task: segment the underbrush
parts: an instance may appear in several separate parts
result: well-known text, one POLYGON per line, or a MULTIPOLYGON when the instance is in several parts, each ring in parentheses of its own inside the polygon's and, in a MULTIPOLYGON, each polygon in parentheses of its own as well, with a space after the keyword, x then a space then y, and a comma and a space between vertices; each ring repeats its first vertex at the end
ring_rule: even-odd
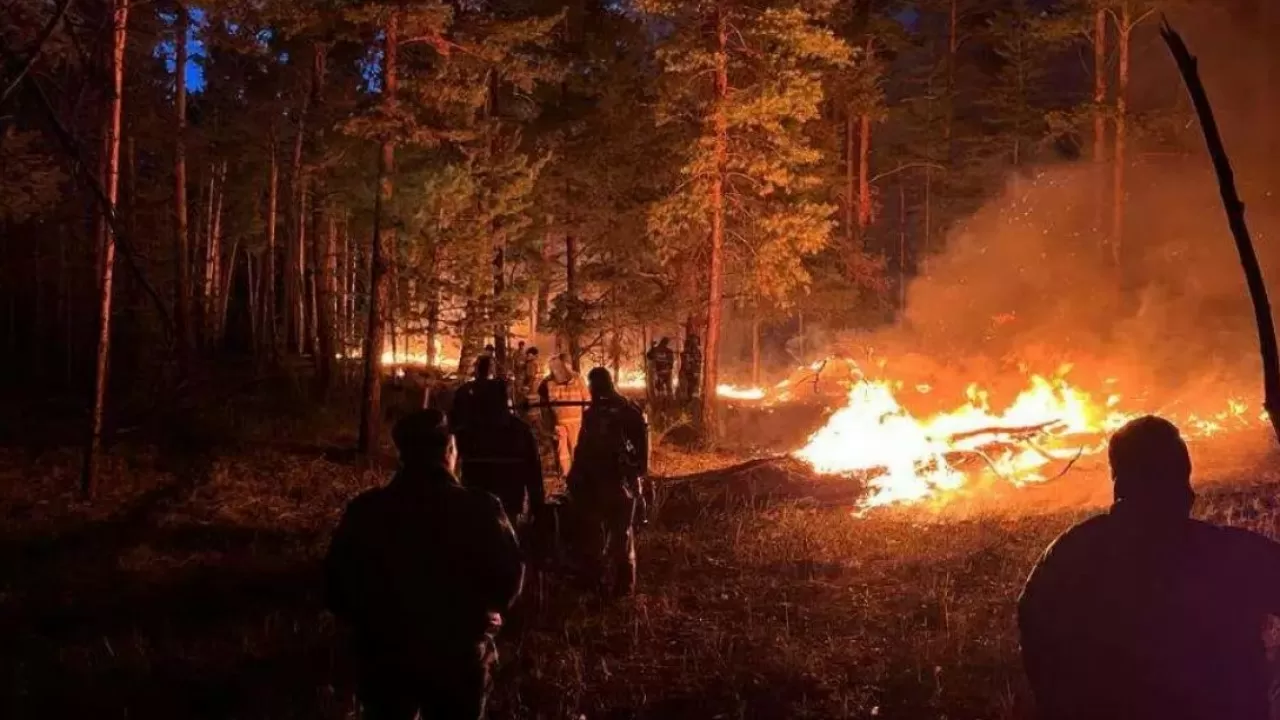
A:
MULTIPOLYGON (((691 525, 648 528, 640 534, 640 592, 634 599, 606 604, 553 577, 532 580, 500 643, 502 661, 492 705, 495 718, 849 718, 883 717, 1026 718, 1027 696, 1019 664, 1013 610, 1022 580, 1044 546, 1082 513, 955 520, 897 511, 856 518, 847 511, 785 505, 706 513, 691 525)), ((385 479, 385 470, 360 470, 342 456, 343 435, 326 445, 300 441, 326 420, 300 410, 293 424, 252 423, 250 410, 228 403, 215 427, 231 427, 233 440, 178 461, 143 444, 117 446, 103 481, 108 493, 92 506, 79 503, 73 491, 79 456, 70 451, 0 453, 0 509, 6 516, 0 549, 7 570, 0 581, 0 679, 4 717, 255 718, 350 718, 353 694, 339 630, 322 607, 317 566, 345 501, 385 479)), ((1209 517, 1276 533, 1275 487, 1214 489, 1200 503, 1209 517)), ((722 461, 722 457, 680 463, 678 455, 658 456, 668 473, 722 461)))

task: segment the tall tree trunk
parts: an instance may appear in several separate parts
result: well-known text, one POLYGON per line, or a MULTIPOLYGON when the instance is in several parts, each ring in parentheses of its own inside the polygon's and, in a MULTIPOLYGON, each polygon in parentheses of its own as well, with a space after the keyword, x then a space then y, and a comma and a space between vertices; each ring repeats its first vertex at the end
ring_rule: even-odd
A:
POLYGON ((286 301, 285 328, 297 352, 301 354, 305 349, 306 321, 303 302, 305 270, 305 213, 306 181, 302 159, 310 94, 306 93, 302 97, 298 111, 291 163, 292 183, 290 203, 292 211, 292 229, 294 234, 287 246, 286 256, 285 285, 286 301))
POLYGON ((208 312, 208 250, 212 229, 213 190, 215 177, 214 167, 210 165, 206 171, 203 186, 197 186, 203 207, 197 210, 197 227, 194 240, 191 244, 191 263, 194 287, 192 300, 195 313, 194 324, 195 341, 198 346, 202 347, 207 343, 208 312))
POLYGON ((253 252, 246 252, 246 275, 248 295, 248 314, 251 343, 251 350, 254 356, 258 356, 262 346, 262 338, 260 334, 260 318, 259 314, 262 290, 259 284, 261 280, 261 272, 255 272, 256 261, 253 252))
POLYGON ((233 286, 239 253, 239 237, 233 241, 229 254, 224 276, 222 277, 218 302, 218 310, 217 319, 218 323, 216 338, 222 347, 226 347, 227 341, 229 300, 233 286))
MULTIPOLYGON (((536 306, 533 312, 533 320, 531 330, 531 342, 536 339, 538 326, 543 318, 547 318, 551 294, 551 272, 553 253, 553 243, 549 232, 544 235, 541 250, 541 263, 536 292, 536 306)), ((552 217, 548 216, 548 225, 552 225, 552 217)))
POLYGON ((535 344, 539 328, 538 305, 538 293, 536 289, 527 297, 527 308, 528 318, 527 337, 529 345, 535 344))
POLYGON ((860 236, 856 219, 861 213, 856 209, 860 207, 858 187, 857 181, 856 138, 855 128, 858 124, 855 118, 854 110, 852 104, 847 108, 845 123, 846 178, 845 226, 848 246, 851 252, 857 247, 860 236))
POLYGON ((869 114, 864 113, 860 116, 859 145, 858 191, 858 229, 860 240, 864 236, 871 222, 872 216, 872 204, 870 179, 871 120, 869 114))
MULTIPOLYGON (((317 170, 312 173, 312 247, 311 258, 315 307, 314 320, 316 332, 316 385, 318 396, 326 399, 332 386, 332 367, 335 355, 333 338, 332 301, 334 294, 333 284, 334 240, 336 229, 332 218, 325 220, 324 187, 322 173, 317 170)), ((311 93, 313 113, 320 114, 323 101, 323 84, 325 79, 326 47, 317 42, 314 46, 311 93)), ((324 133, 319 122, 315 123, 313 158, 323 154, 324 133)))
MULTIPOLYGON (((103 264, 108 233, 107 222, 102 212, 96 212, 93 219, 94 259, 95 265, 94 274, 95 282, 100 284, 103 273, 103 264)), ((105 131, 100 138, 100 152, 98 156, 98 178, 105 188, 107 181, 109 161, 112 138, 105 131)), ((110 128, 112 107, 109 102, 103 110, 103 128, 110 128)))
POLYGON ((308 263, 306 240, 308 217, 307 207, 308 197, 306 190, 307 181, 304 175, 300 180, 302 186, 299 190, 300 195, 297 200, 295 232, 295 265, 293 269, 296 278, 295 313, 298 320, 295 340, 299 354, 305 354, 311 351, 311 325, 308 275, 307 271, 308 263))
POLYGON ((61 305, 60 312, 65 332, 63 339, 63 369, 64 373, 62 387, 67 390, 72 387, 74 379, 74 345, 75 331, 72 295, 72 285, 70 263, 68 256, 68 240, 65 232, 59 234, 59 296, 61 305))
POLYGON ((186 129, 187 125, 185 68, 187 64, 189 16, 184 5, 178 4, 177 14, 175 80, 175 104, 176 118, 175 141, 175 194, 174 198, 175 226, 174 276, 175 280, 174 321, 180 375, 184 376, 188 373, 192 343, 190 302, 191 298, 190 245, 188 233, 188 213, 186 151, 186 129))
POLYGON ((439 341, 440 323, 441 289, 439 282, 433 279, 431 289, 429 293, 427 308, 427 364, 432 367, 437 367, 441 359, 438 355, 437 346, 439 341))
POLYGON ((752 385, 758 387, 761 381, 760 323, 759 308, 753 310, 752 327, 752 344, 751 348, 752 358, 751 379, 752 385))
POLYGON ((948 36, 947 83, 947 97, 944 136, 946 147, 947 166, 949 167, 954 156, 953 141, 953 131, 956 101, 956 73, 958 62, 958 47, 959 43, 958 30, 958 0, 950 0, 949 5, 948 36))
POLYGON ((708 298, 700 426, 705 434, 713 436, 718 433, 717 404, 718 363, 721 325, 721 304, 723 292, 723 249, 725 228, 724 183, 728 160, 728 132, 727 105, 728 79, 728 25, 723 9, 716 7, 716 49, 714 55, 714 104, 712 122, 715 167, 711 189, 711 244, 709 258, 708 298))
POLYGON ((357 249, 354 244, 350 231, 349 223, 344 211, 342 227, 345 260, 343 284, 344 320, 345 325, 343 350, 344 356, 348 355, 355 338, 355 302, 356 280, 359 264, 357 256, 357 249))
POLYGON ((1111 241, 1112 261, 1124 284, 1124 237, 1127 112, 1127 91, 1129 79, 1130 41, 1132 26, 1131 8, 1128 0, 1121 3, 1118 24, 1118 45, 1119 55, 1117 72, 1115 134, 1113 169, 1113 189, 1111 241))
POLYGON ((220 284, 220 216, 224 181, 223 176, 225 165, 215 166, 211 174, 207 226, 207 237, 204 256, 203 311, 204 322, 202 328, 203 336, 208 346, 213 346, 217 342, 218 313, 218 288, 220 284))
MULTIPOLYGON (((869 113, 864 111, 859 118, 858 198, 858 233, 859 243, 864 242, 866 232, 871 222, 872 211, 870 175, 871 125, 871 117, 869 113)), ((866 46, 866 54, 869 58, 874 50, 872 38, 868 38, 866 46)))
POLYGON ((463 296, 466 297, 460 331, 461 346, 457 369, 458 375, 468 375, 472 373, 476 359, 480 352, 484 341, 479 329, 480 323, 481 304, 476 300, 477 294, 473 285, 469 283, 463 296))
POLYGON ((797 320, 799 343, 800 362, 803 364, 807 355, 805 329, 804 312, 801 310, 797 312, 797 320))
MULTIPOLYGON (((494 336, 494 355, 495 377, 505 378, 507 374, 507 346, 509 317, 506 312, 505 304, 506 278, 506 255, 505 240, 495 218, 490 228, 494 245, 493 274, 493 296, 491 306, 494 336)), ((486 108, 486 114, 489 121, 489 139, 488 152, 492 164, 501 150, 499 143, 499 79, 497 72, 490 70, 489 75, 489 98, 486 108)))
POLYGON ((907 243, 906 239, 907 233, 907 227, 905 184, 899 181, 898 185, 899 193, 899 276, 898 291, 899 309, 904 311, 906 304, 907 276, 906 253, 907 243))
POLYGON ((1105 105, 1107 94, 1107 46, 1106 42, 1107 10, 1099 5, 1094 18, 1093 47, 1094 52, 1093 137, 1092 157, 1094 172, 1094 227, 1099 236, 1103 236, 1103 218, 1105 203, 1106 121, 1105 105))
POLYGON ((503 297, 505 293, 505 249, 501 240, 499 240, 494 251, 493 278, 494 352, 495 376, 500 377, 506 377, 507 359, 506 354, 508 330, 506 317, 502 310, 503 297))
POLYGON ((276 294, 277 272, 276 264, 277 254, 276 234, 278 211, 278 152, 276 136, 273 125, 270 135, 269 151, 270 157, 267 216, 266 221, 266 243, 265 262, 263 272, 262 325, 268 354, 272 361, 278 360, 279 350, 277 327, 277 311, 276 294))
MULTIPOLYGON (((97 489, 97 468, 102 441, 110 349, 113 276, 116 238, 109 222, 103 221, 105 229, 99 285, 99 307, 96 361, 90 435, 82 475, 82 491, 88 497, 93 497, 97 489)), ((122 123, 123 80, 129 6, 129 0, 113 0, 112 92, 107 130, 108 148, 105 172, 108 212, 114 214, 118 201, 120 136, 122 123)))
MULTIPOLYGON (((382 350, 385 322, 383 311, 387 296, 386 259, 383 255, 383 234, 391 235, 394 231, 383 227, 383 211, 389 205, 393 194, 394 144, 389 134, 382 139, 377 170, 379 191, 375 198, 373 235, 370 259, 371 277, 368 307, 368 321, 363 351, 364 370, 358 450, 367 455, 378 440, 381 419, 380 400, 382 372, 382 350)), ((394 112, 398 87, 397 66, 399 10, 390 14, 384 34, 383 79, 383 102, 394 112)))
MULTIPOLYGON (((926 144, 926 159, 927 163, 924 170, 923 222, 923 233, 920 272, 925 274, 932 247, 933 213, 933 177, 936 161, 936 154, 932 134, 926 144)), ((927 102, 926 107, 926 128, 932 128, 935 106, 933 102, 927 102)), ((932 98, 934 91, 934 80, 931 74, 927 82, 927 95, 932 98)))
POLYGON ((578 300, 577 275, 577 246, 576 239, 572 233, 567 233, 565 237, 566 291, 566 305, 568 325, 567 337, 573 369, 578 371, 581 357, 581 339, 578 334, 582 320, 578 300))
POLYGON ((213 275, 210 318, 210 339, 212 343, 220 343, 222 338, 221 328, 223 323, 222 313, 223 299, 221 295, 223 282, 222 263, 222 224, 227 169, 227 161, 224 160, 218 173, 217 196, 214 211, 210 245, 211 249, 210 259, 213 275))

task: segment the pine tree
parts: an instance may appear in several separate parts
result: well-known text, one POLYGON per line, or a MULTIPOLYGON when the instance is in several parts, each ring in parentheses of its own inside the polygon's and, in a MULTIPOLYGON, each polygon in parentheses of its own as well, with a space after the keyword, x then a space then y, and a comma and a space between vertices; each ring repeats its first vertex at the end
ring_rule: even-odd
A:
POLYGON ((1043 106, 1040 97, 1047 78, 1050 61, 1071 37, 1072 28, 1053 17, 1034 9, 1024 0, 1014 0, 1009 7, 993 13, 987 20, 986 42, 999 62, 986 93, 978 105, 985 109, 989 118, 986 138, 991 156, 999 159, 997 167, 1013 169, 1015 176, 1036 159, 1036 153, 1049 134, 1047 115, 1050 109, 1043 106))
POLYGON ((651 226, 670 258, 690 251, 705 258, 707 285, 701 423, 714 434, 721 326, 721 305, 724 299, 726 255, 751 269, 741 279, 755 286, 764 298, 783 299, 809 281, 802 258, 819 250, 829 242, 834 207, 813 198, 822 183, 814 169, 821 159, 808 134, 808 126, 819 119, 823 96, 822 74, 831 66, 850 63, 851 50, 821 23, 831 6, 763 5, 737 0, 714 0, 703 2, 646 2, 645 9, 670 24, 670 35, 657 52, 663 71, 660 89, 660 122, 681 124, 689 135, 682 151, 682 182, 651 213, 651 226))

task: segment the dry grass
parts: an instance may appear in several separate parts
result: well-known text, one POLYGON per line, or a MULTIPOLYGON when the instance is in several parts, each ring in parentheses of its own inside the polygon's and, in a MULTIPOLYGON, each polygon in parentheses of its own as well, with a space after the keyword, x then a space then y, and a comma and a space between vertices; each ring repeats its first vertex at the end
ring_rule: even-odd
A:
MULTIPOLYGON (((494 701, 495 717, 598 718, 894 717, 1025 718, 1026 694, 1017 658, 1012 609, 1022 578, 1046 542, 1080 516, 1079 512, 1016 518, 990 516, 953 520, 897 512, 856 519, 848 512, 786 505, 703 515, 694 525, 654 527, 641 534, 641 593, 632 600, 606 605, 551 580, 540 603, 530 593, 500 644, 503 660, 494 701)), ((0 548, 6 567, 0 591, 0 679, 5 717, 256 718, 340 718, 350 714, 350 691, 336 627, 321 607, 316 566, 344 501, 382 479, 381 473, 354 469, 330 448, 296 443, 329 423, 328 417, 298 417, 292 427, 272 422, 270 435, 246 419, 255 409, 229 411, 218 427, 239 428, 178 461, 140 445, 117 447, 106 484, 114 490, 92 507, 73 500, 76 457, 71 452, 0 453, 0 508, 6 516, 0 548)), ((1203 503, 1211 517, 1276 533, 1278 517, 1274 486, 1214 489, 1203 503)), ((727 458, 661 455, 667 471, 706 470, 727 458)))

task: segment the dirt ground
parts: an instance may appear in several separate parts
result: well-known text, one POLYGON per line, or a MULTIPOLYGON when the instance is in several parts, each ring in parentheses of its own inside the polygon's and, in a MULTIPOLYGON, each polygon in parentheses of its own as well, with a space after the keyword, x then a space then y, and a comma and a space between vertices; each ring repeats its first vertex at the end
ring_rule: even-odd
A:
MULTIPOLYGON (((640 594, 609 605, 574 591, 555 576, 531 585, 501 638, 494 718, 1023 718, 1029 709, 1013 623, 1014 599, 1035 557, 1056 534, 1084 515, 1105 485, 1105 472, 1084 467, 1047 487, 1023 490, 1018 503, 878 512, 855 518, 848 507, 818 507, 801 499, 727 508, 708 502, 695 514, 672 514, 640 534, 640 594)), ((229 405, 220 418, 183 431, 164 442, 142 436, 114 447, 99 502, 85 505, 73 493, 79 456, 68 447, 0 449, 0 638, 0 716, 14 718, 340 718, 353 716, 350 676, 340 631, 320 604, 318 564, 345 501, 385 479, 385 472, 357 469, 346 451, 354 426, 340 413, 291 413, 287 422, 271 407, 229 405)), ((1214 481, 1203 488, 1200 514, 1277 535, 1277 477, 1263 437, 1255 454, 1193 449, 1214 481)), ((695 455, 663 449, 656 458, 661 475, 685 475, 741 460, 737 453, 695 455)))

